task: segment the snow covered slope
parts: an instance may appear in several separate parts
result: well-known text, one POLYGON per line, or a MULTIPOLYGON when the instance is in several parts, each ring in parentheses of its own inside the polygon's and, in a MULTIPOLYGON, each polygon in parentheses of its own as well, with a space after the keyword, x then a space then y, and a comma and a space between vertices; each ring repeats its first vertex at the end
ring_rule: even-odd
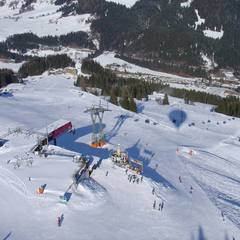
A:
POLYGON ((61 7, 54 5, 52 1, 47 1, 37 0, 36 2, 31 4, 27 10, 22 10, 23 2, 17 0, 17 6, 12 3, 14 1, 8 1, 2 6, 0 6, 0 41, 4 40, 9 36, 14 34, 28 32, 32 32, 38 35, 38 36, 57 35, 65 34, 70 32, 83 31, 90 32, 90 22, 87 20, 91 19, 91 15, 89 14, 61 17, 62 12, 57 10, 61 7))
POLYGON ((127 6, 129 8, 133 6, 138 0, 105 0, 108 2, 113 2, 127 6))
POLYGON ((0 113, 0 136, 7 141, 0 149, 0 188, 1 192, 0 205, 1 212, 0 225, 0 239, 100 239, 121 239, 204 240, 214 240, 239 239, 240 182, 239 177, 240 171, 239 156, 240 150, 238 141, 240 120, 210 112, 211 106, 201 104, 185 105, 180 99, 170 98, 170 106, 162 106, 153 101, 138 103, 139 114, 131 113, 109 103, 111 111, 106 113, 104 118, 105 130, 109 143, 104 149, 94 149, 89 146, 92 131, 90 115, 84 111, 93 104, 99 104, 99 98, 84 92, 73 86, 73 79, 65 75, 45 75, 28 78, 25 85, 9 85, 12 94, 7 97, 0 97, 1 104, 0 113), (51 123, 62 118, 72 121, 76 130, 74 135, 67 133, 57 140, 58 147, 50 147, 63 154, 51 155, 46 158, 27 153, 37 141, 37 132, 51 123), (95 170, 89 179, 81 183, 73 192, 71 199, 67 205, 59 203, 59 195, 63 194, 72 182, 72 175, 79 168, 68 154, 85 154, 94 163, 99 162, 100 167, 95 170), (130 157, 140 160, 144 163, 143 182, 137 183, 129 182, 124 169, 114 166, 109 159, 109 153, 119 144, 128 151, 130 157), (45 193, 41 196, 36 194, 37 187, 47 183, 45 193), (65 218, 61 227, 57 227, 57 217, 63 213, 65 218), (163 211, 158 211, 158 205, 164 202, 163 211), (154 200, 157 207, 153 209, 154 200), (29 166, 29 159, 33 161, 29 166), (16 167, 19 162, 20 168, 16 167))

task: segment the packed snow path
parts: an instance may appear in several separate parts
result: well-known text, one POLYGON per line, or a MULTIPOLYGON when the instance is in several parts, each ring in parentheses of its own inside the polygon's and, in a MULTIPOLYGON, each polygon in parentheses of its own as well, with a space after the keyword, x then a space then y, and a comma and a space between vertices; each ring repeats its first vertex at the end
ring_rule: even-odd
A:
POLYGON ((141 114, 130 113, 114 105, 109 105, 112 111, 104 115, 105 129, 110 143, 103 149, 94 149, 89 146, 92 130, 90 116, 84 112, 90 105, 99 103, 99 98, 74 87, 72 79, 64 75, 38 76, 26 79, 26 85, 12 85, 12 96, 7 98, 1 97, 0 120, 2 135, 9 129, 22 128, 21 133, 6 135, 6 143, 0 149, 1 192, 0 205, 1 212, 0 239, 69 239, 129 239, 198 240, 208 239, 212 240, 239 239, 239 201, 240 197, 239 184, 240 167, 238 137, 240 120, 210 112, 211 106, 197 104, 193 106, 183 104, 182 100, 170 98, 170 106, 161 106, 156 101, 141 102, 141 114), (24 134, 28 131, 34 132, 63 117, 71 121, 76 129, 75 134, 64 134, 57 142, 62 156, 50 155, 46 158, 32 155, 33 161, 32 167, 24 164, 14 170, 13 164, 7 164, 8 160, 12 161, 18 156, 25 156, 35 143, 37 137, 33 134, 24 134), (94 163, 99 163, 99 167, 93 173, 90 179, 84 180, 73 192, 71 199, 67 205, 59 203, 59 196, 64 194, 66 187, 72 183, 72 175, 79 167, 68 154, 85 154, 94 163), (109 154, 118 144, 127 151, 130 157, 144 162, 144 173, 143 182, 137 183, 129 180, 125 170, 113 165, 109 159, 109 154), (173 119, 180 110, 185 112, 186 118, 178 125, 174 124, 173 119), (44 194, 40 196, 35 193, 42 184, 47 184, 44 194), (57 219, 63 212, 64 221, 61 227, 57 227, 57 219), (162 211, 157 208, 164 202, 162 211), (156 209, 152 208, 156 200, 156 209))

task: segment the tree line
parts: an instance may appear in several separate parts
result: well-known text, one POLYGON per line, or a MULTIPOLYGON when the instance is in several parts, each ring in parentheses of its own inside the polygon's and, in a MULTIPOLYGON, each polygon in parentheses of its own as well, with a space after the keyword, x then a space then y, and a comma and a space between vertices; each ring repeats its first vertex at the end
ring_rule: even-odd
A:
POLYGON ((215 106, 215 110, 216 112, 225 114, 231 116, 240 117, 240 100, 238 97, 230 96, 223 98, 220 96, 215 95, 206 93, 207 92, 203 92, 192 90, 180 89, 172 88, 169 88, 165 89, 171 96, 184 99, 185 103, 196 102, 198 102, 213 105, 215 106))
POLYGON ((4 87, 5 86, 6 86, 11 83, 15 83, 18 82, 18 78, 17 77, 12 70, 8 69, 0 69, 0 88, 4 87))
POLYGON ((47 70, 51 69, 64 68, 70 66, 74 66, 74 62, 65 54, 61 54, 63 55, 50 55, 46 57, 34 57, 30 58, 30 60, 22 65, 18 72, 19 76, 23 78, 27 77, 28 76, 40 75, 47 70))
POLYGON ((90 77, 79 76, 77 80, 76 85, 81 87, 83 90, 87 90, 89 88, 100 88, 102 91, 102 95, 110 96, 110 102, 116 105, 120 105, 124 108, 132 111, 137 113, 137 108, 134 99, 142 100, 142 98, 147 99, 149 94, 150 94, 154 91, 159 91, 163 89, 164 85, 160 83, 153 81, 146 81, 142 79, 129 78, 125 78, 119 77, 114 73, 110 70, 104 69, 101 65, 94 61, 89 59, 85 59, 82 64, 82 72, 86 74, 90 74, 90 77))
POLYGON ((207 104, 214 105, 215 111, 221 113, 232 116, 240 117, 240 102, 239 98, 235 97, 229 97, 223 98, 219 96, 199 91, 182 89, 172 88, 160 82, 152 81, 147 81, 143 79, 127 78, 118 77, 112 70, 104 69, 101 65, 94 61, 89 59, 84 59, 82 66, 82 72, 90 75, 89 77, 79 76, 77 80, 76 85, 81 87, 83 90, 87 90, 89 88, 100 88, 102 91, 102 95, 110 96, 110 102, 116 105, 120 105, 124 108, 136 112, 137 110, 136 105, 134 99, 142 100, 143 98, 148 99, 148 95, 152 94, 154 91, 161 92, 165 93, 163 104, 169 104, 168 99, 168 95, 175 97, 184 99, 185 103, 198 102, 207 104))
POLYGON ((76 32, 71 32, 65 35, 55 36, 49 36, 39 37, 36 35, 32 33, 28 33, 16 34, 13 35, 8 37, 5 42, 1 43, 5 46, 5 49, 14 49, 18 50, 23 53, 24 53, 29 49, 37 49, 41 46, 39 45, 52 46, 67 46, 71 47, 88 48, 94 49, 95 47, 93 43, 89 38, 88 34, 85 32, 80 31, 76 32))

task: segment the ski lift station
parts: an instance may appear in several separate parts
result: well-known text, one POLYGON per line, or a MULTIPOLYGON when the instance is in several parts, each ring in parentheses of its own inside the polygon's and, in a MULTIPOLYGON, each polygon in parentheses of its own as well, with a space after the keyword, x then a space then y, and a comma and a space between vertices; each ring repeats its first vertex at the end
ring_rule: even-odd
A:
POLYGON ((61 119, 54 122, 42 129, 37 132, 40 134, 38 141, 38 143, 33 150, 33 151, 37 151, 41 150, 42 146, 47 145, 49 141, 54 141, 55 146, 57 143, 57 138, 64 134, 65 133, 71 131, 73 128, 71 121, 61 119))
POLYGON ((112 152, 110 155, 110 157, 113 163, 121 167, 123 167, 127 169, 132 170, 134 173, 141 174, 143 173, 143 164, 141 161, 132 159, 128 156, 127 152, 121 150, 120 145, 118 145, 117 150, 112 152))

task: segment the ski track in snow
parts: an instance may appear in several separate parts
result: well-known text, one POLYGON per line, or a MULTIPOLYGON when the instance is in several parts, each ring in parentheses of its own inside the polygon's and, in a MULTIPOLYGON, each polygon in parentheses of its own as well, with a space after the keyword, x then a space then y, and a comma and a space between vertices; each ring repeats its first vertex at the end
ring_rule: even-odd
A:
POLYGON ((137 114, 126 111, 109 103, 111 110, 104 115, 104 130, 109 141, 106 147, 101 149, 94 149, 89 146, 92 130, 90 115, 84 112, 86 108, 99 103, 99 97, 83 92, 78 88, 73 86, 74 79, 64 75, 45 75, 27 78, 26 85, 9 85, 7 89, 12 89, 12 96, 8 98, 1 97, 0 120, 2 137, 8 141, 0 149, 0 190, 2 188, 0 205, 2 218, 7 220, 0 223, 0 238, 3 239, 10 233, 9 239, 80 239, 116 239, 150 239, 177 240, 181 239, 188 240, 197 239, 224 240, 233 236, 238 240, 240 224, 239 210, 240 206, 240 178, 239 147, 237 139, 240 121, 220 114, 210 112, 211 107, 203 104, 185 105, 182 100, 169 97, 170 106, 162 106, 153 100, 138 103, 142 112, 137 114), (49 150, 52 154, 45 158, 30 154, 34 161, 31 168, 24 164, 14 170, 12 164, 5 165, 8 159, 15 160, 17 155, 24 160, 26 153, 36 144, 38 131, 55 121, 62 118, 72 121, 76 131, 75 136, 67 132, 57 140, 58 147, 50 146, 49 150), (121 149, 126 149, 131 158, 142 161, 144 166, 143 182, 138 184, 129 182, 124 169, 113 165, 109 158, 109 154, 120 143, 121 149), (70 189, 72 195, 67 205, 59 203, 59 198, 73 182, 72 175, 79 168, 71 157, 76 154, 84 154, 89 158, 92 165, 99 162, 99 167, 93 171, 91 178, 70 189), (36 190, 43 184, 47 184, 45 192, 42 196, 36 194, 36 190), (61 228, 57 227, 56 218, 63 213, 64 220, 61 228), (153 210, 153 201, 156 201, 157 207, 164 201, 163 211, 153 210), (182 120, 178 126, 174 124, 172 117, 182 120), (8 134, 9 129, 22 129, 8 134), (177 115, 183 115, 183 111, 187 117, 183 119, 177 115), (222 221, 221 212, 225 215, 225 221, 222 221), (194 193, 189 193, 191 185, 194 193), (188 127, 194 121, 195 126, 188 127), (179 176, 183 178, 179 184, 179 176), (27 181, 30 175, 32 181, 27 181), (154 187, 155 193, 151 194, 154 187), (192 156, 188 153, 192 150, 192 156), (8 214, 11 207, 11 215, 8 214))

